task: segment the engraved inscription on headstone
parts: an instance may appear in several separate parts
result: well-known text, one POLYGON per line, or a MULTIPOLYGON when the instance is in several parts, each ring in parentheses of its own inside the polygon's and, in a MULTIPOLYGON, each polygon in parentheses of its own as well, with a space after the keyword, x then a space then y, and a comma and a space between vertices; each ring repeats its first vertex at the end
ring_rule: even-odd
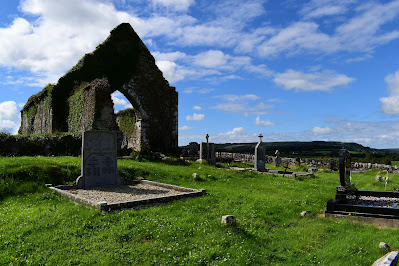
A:
POLYGON ((106 131, 87 131, 83 133, 82 146, 82 165, 81 176, 77 179, 76 183, 79 188, 88 187, 110 185, 117 185, 121 184, 121 179, 117 172, 117 137, 116 132, 106 131))

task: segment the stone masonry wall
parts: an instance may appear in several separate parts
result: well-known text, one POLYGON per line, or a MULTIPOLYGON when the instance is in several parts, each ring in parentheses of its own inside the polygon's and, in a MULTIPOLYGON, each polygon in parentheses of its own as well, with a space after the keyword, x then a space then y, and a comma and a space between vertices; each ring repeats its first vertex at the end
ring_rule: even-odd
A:
POLYGON ((117 131, 118 135, 122 134, 117 124, 110 95, 117 90, 123 94, 133 106, 135 111, 134 129, 132 135, 127 137, 128 147, 140 151, 149 151, 170 153, 176 151, 178 147, 178 93, 164 78, 162 73, 155 64, 155 60, 147 48, 129 24, 123 23, 111 31, 110 36, 91 53, 86 55, 54 85, 49 86, 44 89, 38 95, 33 95, 21 112, 21 124, 20 133, 25 134, 68 132, 76 134, 91 129, 117 131))

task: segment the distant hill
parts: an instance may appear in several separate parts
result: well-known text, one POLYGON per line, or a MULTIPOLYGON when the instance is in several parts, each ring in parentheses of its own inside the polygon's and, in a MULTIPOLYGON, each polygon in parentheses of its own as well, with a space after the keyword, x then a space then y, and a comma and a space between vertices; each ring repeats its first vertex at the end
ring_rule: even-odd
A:
MULTIPOLYGON (((354 153, 361 153, 378 152, 379 150, 368 147, 366 147, 356 143, 351 143, 327 141, 313 141, 309 142, 263 142, 264 147, 265 145, 267 155, 274 155, 275 151, 279 150, 282 156, 288 156, 292 157, 299 156, 330 156, 337 157, 340 149, 344 148, 354 153)), ((217 152, 251 153, 252 154, 254 153, 254 149, 257 143, 225 143, 223 144, 215 144, 215 148, 217 152)), ((184 146, 182 148, 186 148, 189 146, 184 146)))
MULTIPOLYGON (((343 148, 350 150, 352 152, 358 152, 362 153, 371 152, 377 152, 378 150, 355 143, 334 142, 320 141, 313 141, 309 142, 263 142, 266 149, 266 153, 270 155, 274 154, 276 150, 279 150, 282 155, 310 155, 314 156, 321 155, 319 156, 327 155, 334 156, 338 155, 339 150, 343 148)), ((234 152, 241 153, 253 153, 255 147, 257 143, 227 143, 223 144, 215 144, 216 151, 234 152)))

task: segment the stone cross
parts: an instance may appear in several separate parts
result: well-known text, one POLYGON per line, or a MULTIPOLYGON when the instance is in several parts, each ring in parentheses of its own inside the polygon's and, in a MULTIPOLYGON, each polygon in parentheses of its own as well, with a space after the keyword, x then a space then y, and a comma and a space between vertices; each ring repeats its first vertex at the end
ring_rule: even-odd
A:
POLYGON ((259 143, 263 142, 262 141, 263 136, 261 132, 258 137, 259 137, 259 143))
POLYGON ((206 139, 206 143, 209 143, 209 140, 208 142, 209 138, 209 135, 207 133, 205 137, 206 139))

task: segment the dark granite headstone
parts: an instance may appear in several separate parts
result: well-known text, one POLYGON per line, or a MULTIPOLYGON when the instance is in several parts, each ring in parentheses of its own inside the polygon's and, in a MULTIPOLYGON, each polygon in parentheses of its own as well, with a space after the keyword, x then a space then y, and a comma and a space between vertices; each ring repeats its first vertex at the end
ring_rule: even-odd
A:
POLYGON ((254 169, 257 171, 261 171, 265 170, 265 149, 262 144, 262 134, 261 134, 257 137, 259 137, 259 141, 255 148, 254 169))
POLYGON ((78 177, 75 184, 80 188, 111 185, 121 185, 121 179, 117 172, 117 136, 116 132, 110 131, 87 131, 83 133, 82 144, 82 159, 81 176, 78 177))
POLYGON ((350 191, 356 189, 354 184, 352 183, 351 182, 350 178, 351 172, 350 174, 351 168, 351 156, 349 151, 345 149, 341 149, 339 153, 339 166, 340 182, 341 186, 337 187, 337 191, 343 191, 341 192, 350 191))

